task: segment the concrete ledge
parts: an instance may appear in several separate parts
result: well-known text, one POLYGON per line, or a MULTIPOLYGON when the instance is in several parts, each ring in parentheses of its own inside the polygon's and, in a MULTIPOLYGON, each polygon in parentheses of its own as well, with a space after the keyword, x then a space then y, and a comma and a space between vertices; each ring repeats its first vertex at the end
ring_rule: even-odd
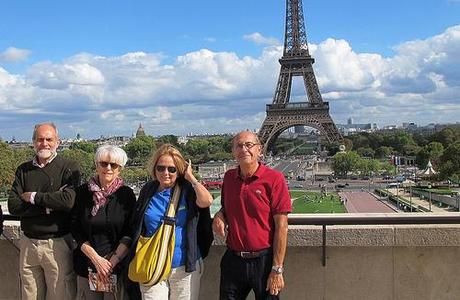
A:
MULTIPOLYGON (((322 226, 289 226, 288 248, 285 263, 285 280, 287 285, 282 295, 282 299, 329 299, 350 300, 363 299, 367 300, 432 299, 440 300, 459 299, 460 289, 458 282, 460 273, 460 225, 439 225, 331 226, 327 226, 327 257, 326 266, 322 266, 322 226)), ((2 271, 0 275, 0 299, 19 299, 18 252, 16 248, 3 238, 0 243, 2 271)), ((218 299, 220 268, 220 260, 225 250, 222 240, 217 239, 205 261, 205 271, 202 277, 200 299, 218 299)), ((18 227, 8 223, 4 232, 9 236, 13 235, 15 241, 21 234, 18 227)))

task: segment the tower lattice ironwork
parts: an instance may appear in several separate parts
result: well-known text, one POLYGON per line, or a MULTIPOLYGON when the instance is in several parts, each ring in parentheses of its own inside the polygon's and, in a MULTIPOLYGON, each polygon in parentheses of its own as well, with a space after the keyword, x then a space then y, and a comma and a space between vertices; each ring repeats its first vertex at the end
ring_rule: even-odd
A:
POLYGON ((289 127, 306 125, 317 129, 330 142, 341 142, 342 138, 329 113, 329 103, 323 101, 318 86, 314 72, 313 67, 314 60, 309 53, 308 47, 303 13, 302 0, 286 0, 286 14, 285 35, 283 56, 279 61, 281 65, 280 72, 276 89, 272 104, 268 104, 266 108, 266 117, 259 132, 259 137, 264 146, 263 150, 266 154, 278 136, 289 127), (292 85, 292 80, 294 76, 302 76, 307 95, 307 102, 299 102, 289 103, 292 85))

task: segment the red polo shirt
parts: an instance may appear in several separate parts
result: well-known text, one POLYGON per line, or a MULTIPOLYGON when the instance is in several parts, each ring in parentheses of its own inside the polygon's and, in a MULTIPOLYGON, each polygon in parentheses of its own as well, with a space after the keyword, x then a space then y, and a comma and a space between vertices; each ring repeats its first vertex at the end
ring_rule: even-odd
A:
POLYGON ((226 219, 228 226, 227 246, 234 251, 256 251, 271 247, 273 242, 274 230, 274 222, 273 215, 280 213, 288 213, 292 211, 291 201, 286 181, 282 173, 260 164, 257 170, 251 177, 244 179, 239 176, 239 168, 227 171, 224 177, 222 192, 222 205, 224 206, 226 219))

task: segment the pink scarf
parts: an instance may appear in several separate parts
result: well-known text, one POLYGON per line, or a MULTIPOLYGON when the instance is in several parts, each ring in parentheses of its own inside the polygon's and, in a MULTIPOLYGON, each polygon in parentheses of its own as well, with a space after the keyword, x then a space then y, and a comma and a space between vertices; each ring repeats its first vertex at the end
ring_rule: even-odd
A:
POLYGON ((108 202, 107 197, 117 191, 120 187, 124 185, 123 179, 117 177, 106 190, 102 190, 99 184, 98 177, 94 177, 90 179, 88 185, 89 191, 93 192, 93 199, 94 205, 91 212, 92 216, 95 216, 100 208, 104 206, 108 202))

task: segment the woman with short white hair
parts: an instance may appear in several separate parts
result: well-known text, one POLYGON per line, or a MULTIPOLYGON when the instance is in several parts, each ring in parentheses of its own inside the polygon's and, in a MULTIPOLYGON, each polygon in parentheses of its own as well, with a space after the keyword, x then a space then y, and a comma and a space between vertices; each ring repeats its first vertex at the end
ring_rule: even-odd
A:
POLYGON ((125 165, 128 159, 124 150, 115 146, 106 145, 98 147, 95 154, 96 175, 76 190, 75 206, 72 213, 72 233, 78 245, 74 252, 74 269, 78 276, 77 281, 77 299, 127 299, 122 277, 124 266, 125 268, 124 258, 132 242, 132 230, 130 226, 130 217, 133 211, 136 201, 133 190, 125 185, 120 175, 121 170, 125 165))

